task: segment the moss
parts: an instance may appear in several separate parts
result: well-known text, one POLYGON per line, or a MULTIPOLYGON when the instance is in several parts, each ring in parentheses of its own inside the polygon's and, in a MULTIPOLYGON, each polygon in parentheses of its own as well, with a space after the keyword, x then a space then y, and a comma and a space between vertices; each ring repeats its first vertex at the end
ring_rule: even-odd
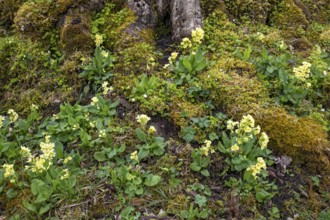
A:
POLYGON ((240 20, 244 17, 248 17, 252 22, 262 23, 266 23, 267 18, 268 16, 268 12, 270 9, 271 3, 267 0, 244 1, 238 0, 224 0, 229 11, 235 18, 240 20))
POLYGON ((0 2, 0 25, 7 26, 5 27, 10 27, 13 23, 14 18, 15 14, 19 8, 26 0, 4 0, 0 2))
POLYGON ((40 1, 26 2, 20 7, 15 16, 14 20, 15 26, 18 32, 25 36, 35 38, 39 38, 41 37, 54 26, 58 19, 60 14, 65 12, 72 3, 72 0, 62 0, 58 1, 40 1))
POLYGON ((191 118, 196 118, 204 116, 207 112, 207 111, 200 106, 189 102, 184 97, 174 96, 172 99, 170 111, 170 116, 175 125, 179 126, 181 129, 188 126, 191 118))
POLYGON ((308 24, 308 20, 307 20, 305 15, 301 9, 295 4, 294 0, 282 0, 284 1, 280 1, 277 5, 275 10, 273 11, 271 17, 270 15, 271 24, 283 30, 284 29, 286 33, 287 36, 292 36, 299 37, 299 33, 301 33, 302 32, 298 30, 303 30, 307 28, 308 24))
POLYGON ((276 107, 266 109, 264 108, 255 114, 256 121, 269 136, 270 138, 270 142, 269 146, 278 153, 287 155, 294 158, 297 163, 304 164, 314 173, 327 170, 328 172, 330 169, 330 162, 327 155, 330 145, 327 139, 327 134, 321 125, 313 119, 305 117, 299 118, 295 116, 288 114, 284 109, 276 107))
MULTIPOLYGON (((68 56, 72 54, 77 51, 87 52, 91 52, 93 47, 94 47, 94 42, 92 36, 90 32, 90 27, 88 23, 87 19, 83 19, 81 15, 72 15, 74 16, 70 16, 66 17, 66 21, 61 30, 61 41, 62 47, 64 51, 65 56, 68 56)), ((87 17, 89 16, 84 16, 87 17)))
POLYGON ((71 99, 74 92, 73 88, 74 82, 74 75, 63 75, 57 62, 55 62, 48 51, 45 51, 39 43, 34 43, 29 40, 19 40, 13 37, 5 38, 4 44, 0 48, 0 59, 2 64, 0 67, 0 93, 2 98, 0 101, 0 112, 6 112, 9 108, 13 108, 20 113, 24 114, 30 111, 30 105, 32 102, 43 107, 66 100, 68 101, 71 99))
POLYGON ((215 106, 221 109, 229 115, 240 118, 242 114, 253 111, 253 107, 257 107, 265 105, 271 102, 266 89, 255 77, 248 77, 249 75, 254 76, 255 71, 249 64, 247 69, 241 68, 241 66, 235 67, 227 64, 226 60, 222 60, 206 73, 200 76, 200 80, 203 87, 210 90, 210 96, 215 106))
POLYGON ((209 89, 211 93, 210 97, 217 108, 220 109, 229 116, 238 120, 243 115, 248 113, 253 115, 260 126, 270 137, 271 141, 270 148, 280 154, 285 154, 294 158, 296 163, 306 163, 311 170, 318 168, 330 169, 329 159, 325 156, 329 143, 327 140, 327 134, 321 125, 317 122, 309 118, 301 118, 288 114, 284 109, 277 107, 273 107, 273 102, 269 97, 265 87, 254 77, 250 78, 243 76, 239 76, 236 69, 221 69, 225 66, 220 62, 208 72, 200 76, 200 81, 205 88, 209 89), (223 73, 228 71, 228 74, 223 73))

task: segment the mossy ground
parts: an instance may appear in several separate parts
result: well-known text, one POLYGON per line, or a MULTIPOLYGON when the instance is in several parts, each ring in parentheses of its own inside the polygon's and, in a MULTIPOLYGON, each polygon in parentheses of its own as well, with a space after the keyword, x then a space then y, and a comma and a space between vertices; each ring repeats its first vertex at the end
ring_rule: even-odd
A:
MULTIPOLYGON (((156 188, 149 187, 143 195, 130 198, 117 190, 111 182, 110 171, 114 166, 113 162, 97 162, 93 156, 97 149, 80 149, 80 141, 73 142, 65 148, 73 148, 85 157, 79 166, 85 173, 76 180, 79 192, 74 200, 59 201, 42 218, 56 217, 62 219, 89 219, 116 218, 128 208, 133 208, 131 213, 139 213, 147 219, 162 212, 166 214, 164 219, 183 219, 181 211, 190 209, 192 205, 202 210, 196 203, 196 193, 207 197, 206 206, 210 219, 232 218, 259 219, 283 219, 299 215, 301 219, 314 219, 323 211, 328 211, 330 188, 329 136, 330 126, 330 74, 329 70, 330 62, 330 5, 327 1, 291 0, 246 1, 203 1, 205 39, 204 48, 210 62, 208 69, 199 74, 195 83, 178 86, 174 84, 173 73, 163 68, 164 54, 169 54, 157 45, 157 33, 151 28, 136 28, 136 15, 121 1, 107 1, 102 10, 96 10, 85 1, 56 1, 4 1, 0 5, 0 30, 6 30, 0 33, 0 114, 4 115, 11 108, 16 110, 20 116, 28 115, 32 104, 39 105, 43 114, 47 116, 57 113, 61 103, 70 102, 88 103, 92 93, 79 97, 86 82, 78 77, 82 65, 89 63, 94 49, 94 34, 101 34, 104 38, 103 48, 109 50, 114 58, 113 76, 109 82, 114 89, 113 93, 104 97, 113 100, 120 99, 116 117, 112 125, 111 137, 116 145, 126 144, 127 152, 133 152, 139 142, 133 133, 136 127, 135 116, 144 113, 152 117, 150 124, 156 127, 160 136, 165 137, 168 144, 165 155, 140 162, 143 169, 161 175, 163 180, 156 188), (279 172, 280 164, 268 167, 269 177, 279 188, 275 197, 266 204, 259 204, 252 193, 240 200, 234 190, 227 187, 226 183, 232 177, 238 177, 235 173, 220 175, 225 166, 224 155, 212 154, 208 179, 190 169, 191 151, 196 148, 213 132, 221 132, 225 124, 224 120, 215 119, 218 112, 237 121, 245 114, 252 114, 259 126, 269 135, 270 141, 269 147, 277 158, 284 155, 290 156, 293 160, 283 175, 279 172), (328 74, 310 98, 306 98, 300 106, 283 105, 275 102, 267 86, 260 78, 254 61, 264 49, 275 55, 281 55, 284 51, 292 54, 293 59, 290 67, 296 66, 306 59, 313 61, 328 74), (134 91, 144 75, 157 77, 157 87, 147 89, 148 95, 134 91), (207 130, 192 123, 192 118, 207 118, 216 121, 207 130), (195 142, 187 143, 183 138, 183 130, 188 126, 195 127, 195 142), (206 92, 202 95, 193 95, 190 88, 199 88, 206 92), (244 53, 249 44, 252 49, 248 57, 241 56, 238 52, 244 53), (270 211, 274 206, 279 209, 280 217, 270 211), (323 58, 315 54, 320 47, 323 58), (284 44, 288 47, 284 50, 279 48, 284 44), (204 185, 201 191, 196 185, 204 185)), ((15 199, 9 199, 1 189, 0 212, 8 217, 19 216, 34 218, 32 213, 23 208, 22 202, 32 196, 29 191, 20 192, 15 199)), ((169 48, 176 48, 175 44, 169 48)))

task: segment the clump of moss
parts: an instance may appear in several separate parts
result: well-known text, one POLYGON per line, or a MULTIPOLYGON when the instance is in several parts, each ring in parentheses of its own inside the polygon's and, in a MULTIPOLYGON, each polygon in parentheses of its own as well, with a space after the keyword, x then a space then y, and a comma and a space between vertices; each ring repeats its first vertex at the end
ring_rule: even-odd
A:
POLYGON ((330 170, 329 160, 326 155, 329 144, 327 140, 327 133, 319 123, 310 118, 299 118, 288 113, 284 109, 277 107, 271 107, 275 104, 269 97, 266 88, 254 77, 250 78, 243 76, 239 76, 236 69, 229 70, 227 69, 221 69, 226 65, 220 63, 204 74, 200 76, 201 84, 211 92, 210 97, 216 107, 220 109, 229 116, 238 119, 243 115, 248 113, 253 115, 257 122, 270 137, 271 141, 271 148, 281 154, 285 154, 294 158, 297 163, 306 163, 311 170, 321 165, 324 168, 330 170))
POLYGON ((256 121, 269 136, 270 138, 270 147, 281 154, 285 154, 294 158, 296 162, 306 165, 312 172, 325 170, 329 171, 330 167, 330 162, 327 156, 330 144, 327 139, 327 133, 319 123, 312 119, 306 117, 298 118, 295 116, 288 114, 284 109, 276 107, 268 108, 269 109, 264 108, 255 114, 256 121))
POLYGON ((60 102, 71 98, 73 93, 73 88, 70 86, 72 81, 69 79, 73 76, 62 74, 59 67, 59 63, 55 60, 49 52, 44 50, 42 46, 39 43, 28 40, 18 39, 13 37, 9 37, 4 40, 0 49, 0 59, 3 63, 0 67, 0 93, 2 98, 0 101, 0 112, 6 112, 9 108, 13 108, 17 111, 24 114, 30 111, 31 103, 43 106, 60 102))
POLYGON ((248 17, 251 21, 261 23, 266 23, 267 17, 268 17, 268 13, 270 10, 271 3, 267 0, 244 1, 239 1, 225 0, 225 1, 227 8, 232 15, 236 18, 240 20, 245 16, 248 17))
POLYGON ((309 23, 305 15, 301 9, 295 3, 295 1, 291 0, 283 0, 285 1, 281 1, 277 4, 275 9, 270 16, 271 24, 283 30, 285 30, 286 34, 286 35, 291 36, 299 37, 299 35, 303 34, 304 29, 306 29, 309 23))
MULTIPOLYGON (((68 56, 73 53, 77 51, 87 52, 91 52, 93 47, 94 47, 94 42, 92 36, 90 32, 90 26, 88 25, 88 21, 84 20, 81 15, 74 15, 72 16, 67 16, 66 19, 65 23, 62 28, 61 33, 61 42, 65 55, 68 56)), ((87 17, 89 16, 84 16, 87 17)))
POLYGON ((19 8, 26 0, 4 0, 0 2, 0 25, 2 25, 8 27, 13 24, 13 22, 15 14, 19 8))
POLYGON ((60 14, 65 12, 73 2, 70 0, 62 0, 60 1, 29 1, 24 3, 18 10, 14 19, 15 26, 18 32, 25 36, 35 38, 39 38, 41 37, 54 26, 59 17, 60 14))
POLYGON ((250 65, 246 65, 245 69, 238 65, 238 68, 232 67, 223 60, 210 69, 207 73, 200 75, 200 79, 202 86, 210 91, 210 96, 215 106, 221 109, 229 115, 240 118, 242 114, 246 113, 252 110, 253 112, 253 106, 257 107, 266 105, 271 102, 267 90, 256 77, 247 77, 250 75, 254 76, 255 70, 250 65))

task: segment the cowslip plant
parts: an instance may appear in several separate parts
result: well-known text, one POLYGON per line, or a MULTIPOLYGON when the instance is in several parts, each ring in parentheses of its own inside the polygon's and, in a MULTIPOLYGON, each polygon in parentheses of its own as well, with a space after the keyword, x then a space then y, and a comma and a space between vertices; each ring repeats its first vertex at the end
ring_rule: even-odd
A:
POLYGON ((183 38, 180 46, 182 50, 182 55, 178 56, 180 54, 174 51, 168 59, 170 62, 163 67, 165 68, 171 67, 169 68, 174 72, 175 82, 176 85, 181 85, 185 83, 190 83, 196 80, 197 74, 206 68, 208 64, 208 62, 204 56, 205 54, 202 49, 201 45, 204 38, 204 33, 203 29, 199 27, 192 31, 191 35, 191 39, 187 38, 183 38))
MULTIPOLYGON (((193 52, 191 52, 191 54, 185 56, 181 55, 178 60, 175 61, 170 64, 173 70, 175 79, 175 83, 178 85, 181 85, 185 83, 190 83, 196 80, 196 78, 197 74, 206 68, 208 64, 208 62, 204 56, 205 54, 200 47, 197 51, 193 52)), ((171 59, 174 60, 176 59, 171 59)))
POLYGON ((138 154, 138 158, 141 160, 150 156, 158 156, 162 155, 165 151, 166 143, 163 137, 156 136, 157 131, 154 126, 150 126, 147 130, 147 124, 150 119, 151 118, 146 115, 142 114, 136 117, 137 122, 139 123, 140 127, 135 129, 135 133, 138 139, 140 140, 141 144, 137 145, 137 147, 139 150, 138 154))
POLYGON ((213 147, 211 142, 212 141, 206 140, 203 146, 199 148, 195 149, 192 150, 191 156, 193 161, 190 165, 190 168, 194 171, 201 172, 201 174, 205 176, 209 176, 210 175, 208 170, 207 169, 208 166, 210 162, 210 153, 214 153, 215 151, 213 147))
POLYGON ((270 165, 274 162, 271 159, 271 151, 267 147, 269 139, 266 133, 262 132, 260 126, 255 126, 255 121, 251 115, 246 115, 238 122, 230 120, 227 121, 227 128, 229 131, 229 137, 224 131, 222 134, 222 142, 219 142, 218 146, 218 150, 226 156, 225 161, 227 165, 227 169, 222 173, 224 174, 228 172, 228 170, 240 174, 239 180, 234 178, 231 180, 229 185, 234 186, 238 185, 242 192, 246 192, 255 191, 257 201, 261 202, 271 198, 274 194, 266 191, 274 188, 272 184, 268 183, 265 179, 268 175, 266 168, 267 164, 270 165))
POLYGON ((144 187, 154 187, 160 182, 161 178, 160 176, 152 174, 151 172, 145 172, 141 171, 142 167, 138 165, 134 166, 124 166, 126 165, 116 168, 111 171, 111 176, 112 182, 119 191, 122 191, 130 197, 132 197, 136 195, 139 196, 143 194, 144 192, 144 187))
POLYGON ((94 93, 98 92, 100 90, 100 86, 105 82, 109 81, 110 79, 113 75, 111 71, 112 66, 113 68, 113 63, 114 59, 113 58, 109 53, 109 52, 103 49, 102 49, 101 45, 103 41, 102 36, 100 35, 96 35, 95 38, 96 48, 94 54, 94 56, 91 63, 82 67, 83 71, 79 76, 80 78, 84 78, 87 80, 87 84, 84 88, 84 94, 86 94, 92 89, 94 93))

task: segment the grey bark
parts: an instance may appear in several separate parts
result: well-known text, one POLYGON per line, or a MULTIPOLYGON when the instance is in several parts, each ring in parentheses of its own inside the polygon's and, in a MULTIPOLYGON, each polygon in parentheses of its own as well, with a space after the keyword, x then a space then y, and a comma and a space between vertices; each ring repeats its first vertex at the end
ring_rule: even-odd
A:
POLYGON ((196 29, 198 27, 202 27, 203 23, 202 13, 200 0, 157 0, 153 1, 149 0, 127 0, 128 6, 130 8, 135 12, 138 18, 137 21, 138 24, 149 27, 154 27, 158 15, 158 19, 162 19, 166 14, 170 14, 171 27, 173 39, 178 40, 184 37, 190 36, 192 30, 196 29), (156 8, 156 12, 155 13, 154 8, 156 8))

